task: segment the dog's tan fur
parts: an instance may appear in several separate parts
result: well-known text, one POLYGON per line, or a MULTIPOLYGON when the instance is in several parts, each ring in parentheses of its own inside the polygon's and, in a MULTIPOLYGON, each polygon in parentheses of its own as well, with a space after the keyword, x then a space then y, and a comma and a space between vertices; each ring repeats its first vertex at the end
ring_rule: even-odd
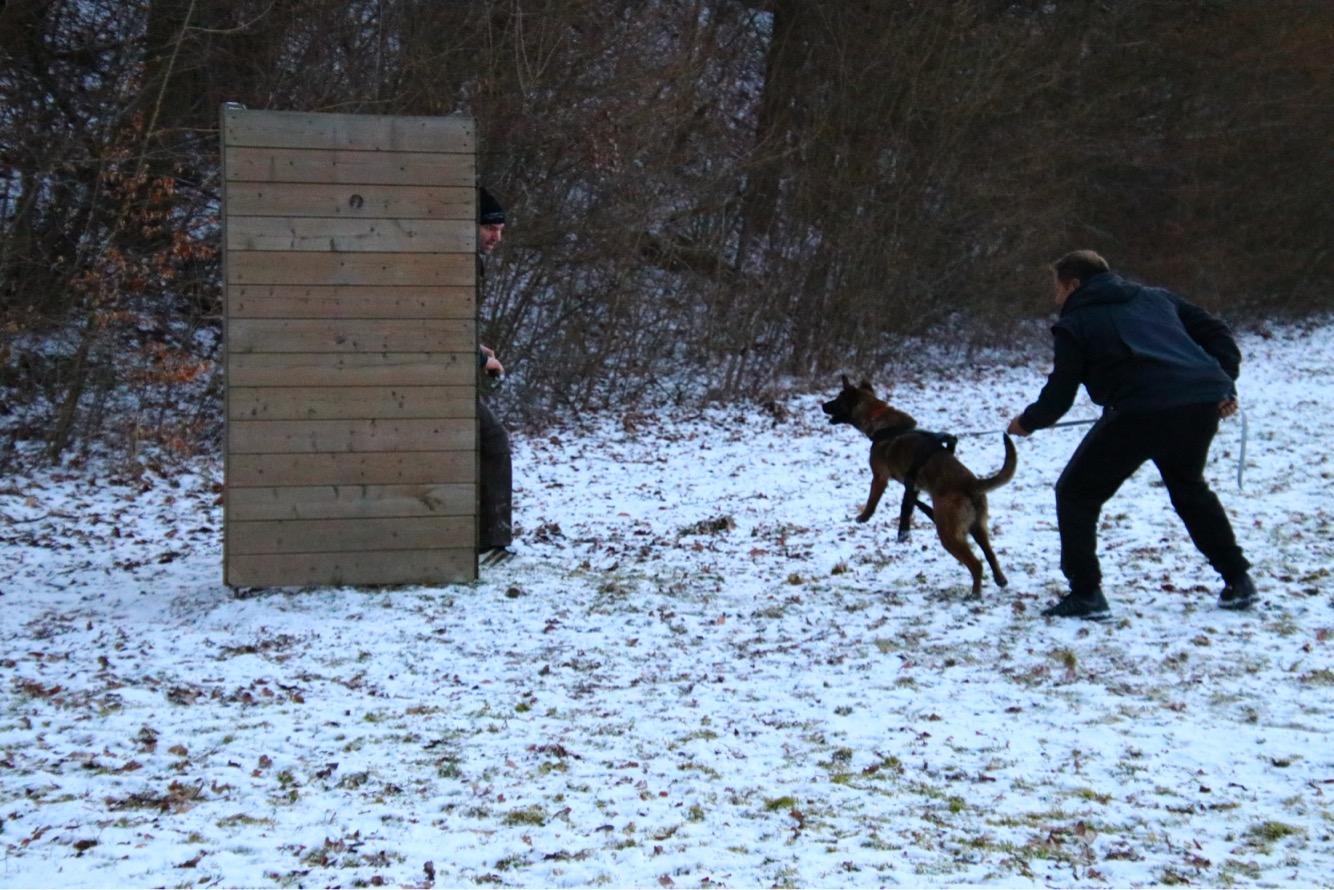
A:
POLYGON ((999 586, 1008 584, 989 541, 986 493, 1010 481, 1017 467, 1017 456, 1010 436, 1004 435, 1005 458, 1002 468, 994 475, 980 479, 932 437, 917 430, 914 418, 877 398, 868 381, 854 387, 844 375, 840 395, 822 406, 831 423, 849 423, 873 440, 869 459, 872 473, 870 496, 856 521, 867 522, 874 513, 890 479, 904 483, 925 448, 930 454, 917 470, 914 484, 931 496, 934 524, 943 547, 969 570, 972 577, 972 594, 980 597, 983 569, 966 540, 970 534, 978 543, 999 586), (874 441, 879 433, 883 440, 874 441))

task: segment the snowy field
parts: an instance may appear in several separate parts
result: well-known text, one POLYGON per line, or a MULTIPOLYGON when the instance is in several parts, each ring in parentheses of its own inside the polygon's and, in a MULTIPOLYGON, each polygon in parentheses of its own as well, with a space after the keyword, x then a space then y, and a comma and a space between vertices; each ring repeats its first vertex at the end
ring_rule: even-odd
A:
MULTIPOLYGON (((1264 603, 1249 614, 1216 609, 1217 580, 1189 543, 1151 467, 1143 468, 1107 507, 1100 537, 1112 621, 1101 624, 1038 617, 1060 591, 1051 485, 1083 430, 1049 430, 1020 441, 1017 478, 990 496, 994 542, 1012 583, 970 600, 967 572, 943 552, 919 515, 911 544, 895 543, 896 491, 867 526, 851 521, 867 492, 866 443, 853 429, 825 425, 816 393, 775 406, 608 416, 514 442, 520 557, 465 587, 230 591, 222 585, 218 461, 127 472, 123 462, 97 461, 0 479, 0 846, 0 887, 629 886, 1330 886, 1334 881, 1334 517, 1329 407, 1334 401, 1334 325, 1243 335, 1242 398, 1250 419, 1244 493, 1236 490, 1240 421, 1224 422, 1208 470, 1251 560, 1264 603)), ((893 381, 891 400, 932 430, 998 430, 1039 391, 1046 356, 1018 365, 1000 360, 893 381)), ((1002 461, 1000 432, 961 440, 959 456, 980 475, 1002 461)), ((1082 400, 1068 418, 1093 416, 1082 400)))

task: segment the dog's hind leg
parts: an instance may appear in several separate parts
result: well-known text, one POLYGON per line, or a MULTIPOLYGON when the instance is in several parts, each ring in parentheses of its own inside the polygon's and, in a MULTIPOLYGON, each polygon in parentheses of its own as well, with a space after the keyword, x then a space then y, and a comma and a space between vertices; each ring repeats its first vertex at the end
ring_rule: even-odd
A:
POLYGON ((967 542, 968 516, 960 514, 959 509, 951 509, 949 503, 936 503, 936 528, 943 548, 968 569, 972 578, 972 595, 980 598, 983 573, 981 562, 975 556, 967 542))
POLYGON ((1008 581, 1000 566, 997 558, 991 546, 988 533, 982 519, 979 519, 970 529, 970 533, 981 549, 992 572, 998 586, 1003 587, 1008 586, 1008 581))
POLYGON ((1006 587, 1008 582, 991 545, 987 528, 988 517, 987 504, 984 496, 978 496, 973 499, 974 517, 969 529, 970 534, 978 544, 986 559, 998 586, 1006 587))
POLYGON ((972 578, 972 595, 980 598, 983 573, 981 563, 972 552, 965 538, 959 537, 950 537, 942 530, 940 534, 940 540, 946 550, 968 569, 972 578))

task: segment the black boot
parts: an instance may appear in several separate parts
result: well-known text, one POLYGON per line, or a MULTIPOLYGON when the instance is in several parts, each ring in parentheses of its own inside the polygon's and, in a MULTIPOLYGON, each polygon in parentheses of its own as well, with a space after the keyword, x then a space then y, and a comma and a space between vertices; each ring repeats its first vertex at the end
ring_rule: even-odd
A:
POLYGON ((479 566, 494 566, 508 561, 516 555, 510 548, 503 546, 495 546, 497 547, 479 548, 478 561, 479 566))
POLYGON ((1254 585, 1248 574, 1242 574, 1225 585, 1219 596, 1218 605, 1223 609, 1240 611, 1249 609, 1258 598, 1254 585))
POLYGON ((1043 617, 1075 617, 1088 620, 1106 620, 1110 615, 1109 606, 1100 589, 1094 588, 1090 591, 1072 592, 1063 597, 1058 603, 1042 611, 1043 617))

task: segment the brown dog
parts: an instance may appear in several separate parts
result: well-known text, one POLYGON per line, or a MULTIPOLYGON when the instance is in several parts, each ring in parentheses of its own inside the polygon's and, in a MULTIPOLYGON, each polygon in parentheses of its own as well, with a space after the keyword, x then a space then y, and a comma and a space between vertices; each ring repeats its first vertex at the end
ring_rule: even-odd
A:
POLYGON ((870 462, 872 474, 870 497, 856 521, 865 523, 872 517, 891 477, 905 485, 905 496, 900 518, 899 541, 907 539, 908 521, 914 504, 932 518, 943 547, 972 573, 972 595, 980 597, 983 568, 966 541, 969 534, 979 543, 999 587, 1008 583, 989 542, 986 493, 1012 480, 1017 464, 1017 455, 1009 435, 1004 435, 1005 458, 1002 468, 994 475, 979 479, 953 455, 953 437, 918 430, 915 419, 879 400, 866 380, 854 387, 843 374, 841 394, 821 406, 832 424, 850 423, 872 439, 870 462), (918 487, 930 494, 933 510, 915 499, 918 487))

